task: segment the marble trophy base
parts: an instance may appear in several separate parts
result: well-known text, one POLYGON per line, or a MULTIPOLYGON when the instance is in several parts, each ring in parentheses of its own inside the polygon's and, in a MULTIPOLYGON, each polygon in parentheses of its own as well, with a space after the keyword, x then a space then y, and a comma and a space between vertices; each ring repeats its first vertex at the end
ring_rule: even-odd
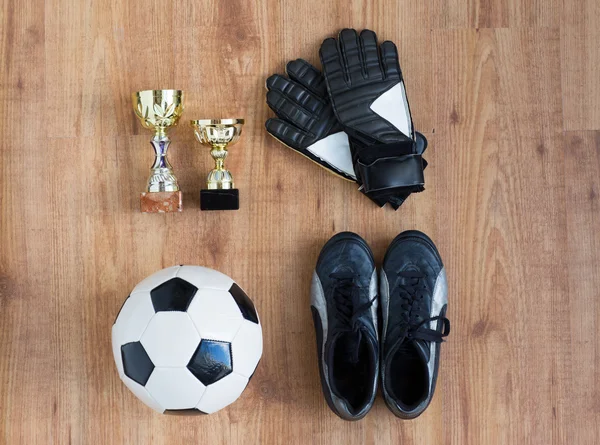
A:
POLYGON ((200 202, 201 210, 239 210, 239 189, 202 189, 200 193, 200 202))
POLYGON ((173 191, 171 192, 143 192, 140 196, 140 208, 142 213, 157 213, 178 212, 182 212, 182 191, 173 191))

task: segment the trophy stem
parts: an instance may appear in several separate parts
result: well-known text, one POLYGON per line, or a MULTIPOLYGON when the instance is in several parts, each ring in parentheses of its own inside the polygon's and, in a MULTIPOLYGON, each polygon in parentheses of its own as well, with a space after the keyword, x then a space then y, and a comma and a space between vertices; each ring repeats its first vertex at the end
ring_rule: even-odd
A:
POLYGON ((156 126, 154 129, 155 129, 155 134, 154 138, 156 139, 167 138, 168 140, 167 133, 167 127, 156 126))
POLYGON ((214 144, 210 153, 215 162, 215 168, 208 174, 207 185, 208 189, 235 189, 232 176, 230 172, 224 168, 224 161, 228 153, 226 145, 220 145, 214 144))
POLYGON ((151 169, 151 174, 148 180, 147 192, 172 192, 179 191, 178 183, 167 157, 167 151, 171 141, 168 137, 165 130, 159 132, 157 128, 156 134, 150 142, 155 152, 155 159, 151 169))

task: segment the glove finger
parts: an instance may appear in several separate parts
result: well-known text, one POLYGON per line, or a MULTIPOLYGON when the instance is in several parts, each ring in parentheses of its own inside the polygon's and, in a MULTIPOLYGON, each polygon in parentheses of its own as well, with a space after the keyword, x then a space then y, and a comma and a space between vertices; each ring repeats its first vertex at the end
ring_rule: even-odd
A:
POLYGON ((397 47, 392 41, 386 41, 381 44, 380 48, 381 54, 381 60, 385 75, 387 79, 394 79, 401 80, 401 73, 399 63, 397 47))
POLYGON ((312 114, 317 113, 322 109, 325 104, 324 100, 319 98, 313 94, 305 87, 291 80, 276 74, 267 79, 267 88, 271 91, 277 91, 312 114))
POLYGON ((313 117, 311 113, 296 102, 290 99, 290 96, 283 94, 279 91, 275 90, 270 90, 267 94, 267 103, 272 110, 281 118, 286 120, 301 129, 306 129, 313 117))
POLYGON ((282 91, 285 87, 286 84, 290 82, 289 79, 285 78, 285 77, 278 74, 274 74, 267 78, 266 83, 266 88, 269 90, 276 89, 280 91, 282 91))
POLYGON ((338 49, 337 41, 333 38, 329 38, 324 40, 320 49, 320 57, 323 69, 323 73, 325 77, 329 90, 333 94, 345 90, 348 88, 339 50, 338 49))
POLYGON ((359 39, 357 32, 353 29, 343 29, 339 35, 339 40, 340 50, 342 58, 342 62, 348 77, 351 85, 355 85, 363 83, 365 79, 364 73, 365 73, 359 39))
POLYGON ((265 127, 268 132, 282 143, 294 149, 304 148, 305 140, 307 136, 305 132, 296 127, 290 123, 281 119, 275 118, 270 118, 265 122, 265 127))
POLYGON ((318 69, 303 59, 298 59, 287 62, 286 71, 290 78, 316 95, 322 98, 326 98, 327 96, 326 86, 324 77, 318 69))
POLYGON ((267 78, 266 85, 268 91, 274 90, 281 92, 285 92, 290 81, 287 77, 282 76, 279 74, 273 74, 267 78))
POLYGON ((374 31, 366 29, 360 33, 360 39, 365 69, 368 79, 382 79, 383 75, 382 69, 380 62, 379 53, 377 43, 377 37, 374 31))

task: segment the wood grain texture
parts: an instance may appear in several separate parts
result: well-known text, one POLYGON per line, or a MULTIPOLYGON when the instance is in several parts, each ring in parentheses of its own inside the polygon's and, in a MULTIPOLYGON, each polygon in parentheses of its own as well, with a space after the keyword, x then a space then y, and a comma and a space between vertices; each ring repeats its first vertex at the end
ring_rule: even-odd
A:
POLYGON ((564 108, 564 129, 569 130, 597 130, 600 126, 600 83, 598 79, 598 67, 600 63, 600 30, 597 25, 600 21, 600 3, 593 0, 578 1, 564 0, 561 30, 561 53, 562 81, 564 108))
POLYGON ((600 10, 597 1, 453 0, 354 1, 274 0, 129 1, 0 0, 0 132, 4 136, 0 154, 0 444, 175 444, 386 444, 409 443, 480 444, 596 444, 600 442, 600 303, 600 89, 598 85, 600 10), (443 348, 440 378, 433 402, 425 414, 410 423, 393 417, 380 397, 366 419, 352 424, 338 419, 327 407, 320 390, 309 301, 309 280, 320 248, 336 231, 354 230, 369 241, 379 261, 396 233, 417 227, 435 239, 448 270, 452 332, 443 348), (377 209, 348 182, 342 181, 275 142, 262 128, 270 112, 264 102, 264 82, 269 73, 282 72, 286 61, 300 56, 316 63, 320 41, 346 26, 373 28, 383 38, 397 41, 416 126, 429 137, 427 191, 413 196, 398 212, 377 209), (263 360, 246 392, 234 405, 210 417, 183 418, 155 415, 122 386, 112 362, 109 330, 125 297, 138 281, 157 270, 175 264, 197 264, 215 268, 235 278, 253 298, 263 321, 265 344, 263 360), (185 195, 183 214, 141 215, 138 208, 151 160, 149 133, 140 127, 131 109, 130 92, 148 88, 180 88, 188 92, 184 123, 173 132, 171 159, 185 195), (186 120, 204 117, 246 117, 244 135, 227 160, 242 194, 238 212, 200 212, 197 199, 211 160, 195 140, 186 120))

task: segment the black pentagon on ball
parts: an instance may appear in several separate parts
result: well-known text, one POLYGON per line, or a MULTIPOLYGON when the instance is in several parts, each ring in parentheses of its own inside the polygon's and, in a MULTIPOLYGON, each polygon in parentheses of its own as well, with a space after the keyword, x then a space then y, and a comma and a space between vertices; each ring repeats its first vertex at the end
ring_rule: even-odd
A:
POLYGON ((205 415, 207 414, 197 408, 194 408, 190 409, 174 409, 166 410, 165 409, 164 414, 177 416, 190 416, 201 415, 205 415))
POLYGON ((242 289, 234 282, 229 291, 230 295, 231 294, 245 319, 254 323, 258 325, 258 316, 256 310, 252 301, 242 289))
POLYGON ((174 278, 165 282, 153 289, 150 293, 153 306, 156 312, 167 311, 186 311, 190 304, 198 289, 192 284, 180 278, 174 278))
POLYGON ((125 344, 121 346, 121 353, 123 364, 124 372, 126 376, 143 386, 146 384, 155 367, 140 341, 125 344))
POLYGON ((201 382, 206 386, 216 382, 232 372, 232 365, 231 344, 228 342, 202 339, 198 347, 192 356, 187 366, 188 370, 201 382))

